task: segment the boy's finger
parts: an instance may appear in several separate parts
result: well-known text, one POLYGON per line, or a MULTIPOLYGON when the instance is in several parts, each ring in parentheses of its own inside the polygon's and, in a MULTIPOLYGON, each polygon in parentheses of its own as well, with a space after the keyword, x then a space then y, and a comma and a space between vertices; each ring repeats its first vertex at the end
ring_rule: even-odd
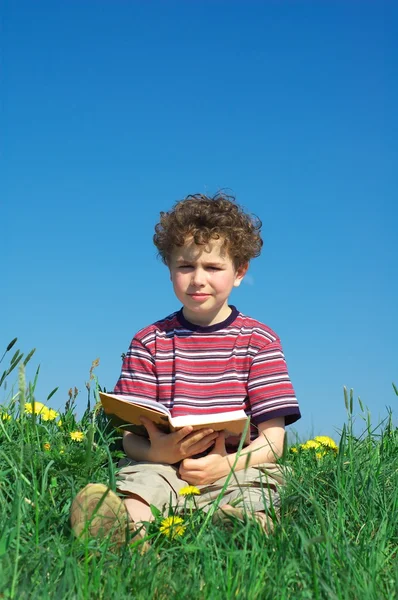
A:
POLYGON ((191 426, 187 426, 180 429, 173 433, 174 434, 176 443, 180 442, 183 439, 192 432, 192 428, 191 426))
POLYGON ((208 444, 212 443, 215 438, 216 438, 218 434, 212 430, 199 430, 194 432, 184 441, 184 445, 190 449, 194 446, 200 443, 204 444, 208 443, 208 444))
POLYGON ((162 432, 158 429, 158 428, 155 423, 154 423, 149 419, 145 417, 141 417, 140 419, 142 423, 146 429, 150 438, 151 438, 157 434, 162 432))
POLYGON ((185 454, 193 455, 202 453, 209 448, 214 444, 214 440, 217 438, 218 434, 214 431, 213 433, 203 438, 198 440, 193 443, 191 439, 186 441, 187 442, 182 442, 181 447, 181 451, 185 454))
POLYGON ((193 431, 189 439, 190 443, 192 443, 192 444, 211 436, 214 440, 214 437, 218 434, 212 429, 201 429, 199 430, 193 431))

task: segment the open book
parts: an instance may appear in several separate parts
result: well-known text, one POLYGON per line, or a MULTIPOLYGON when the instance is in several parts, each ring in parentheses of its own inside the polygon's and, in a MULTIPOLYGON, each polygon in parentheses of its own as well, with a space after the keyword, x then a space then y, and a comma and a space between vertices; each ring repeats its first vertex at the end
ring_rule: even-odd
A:
POLYGON ((249 444, 250 434, 250 428, 248 424, 248 417, 243 409, 236 410, 214 414, 206 414, 172 417, 168 408, 155 401, 132 398, 127 395, 121 395, 99 392, 101 403, 105 413, 108 417, 113 426, 122 428, 140 435, 147 433, 139 418, 146 417, 152 421, 161 429, 166 432, 172 432, 190 424, 194 429, 210 428, 216 431, 226 430, 226 436, 240 436, 246 430, 245 444, 249 444))

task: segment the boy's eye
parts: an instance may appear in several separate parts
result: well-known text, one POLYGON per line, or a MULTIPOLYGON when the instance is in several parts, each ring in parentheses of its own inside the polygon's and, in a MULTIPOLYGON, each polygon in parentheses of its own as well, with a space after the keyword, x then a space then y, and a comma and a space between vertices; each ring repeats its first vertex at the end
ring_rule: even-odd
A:
MULTIPOLYGON (((182 270, 186 270, 194 268, 192 265, 179 265, 178 268, 182 270)), ((213 266, 206 266, 208 267, 204 267, 208 270, 214 271, 218 271, 223 270, 219 267, 213 266)))

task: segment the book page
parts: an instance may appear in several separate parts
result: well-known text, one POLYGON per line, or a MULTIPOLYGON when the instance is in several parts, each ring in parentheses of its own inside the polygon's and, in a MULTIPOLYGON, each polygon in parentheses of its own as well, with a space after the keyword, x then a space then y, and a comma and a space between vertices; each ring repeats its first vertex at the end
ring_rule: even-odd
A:
POLYGON ((188 415, 184 416, 172 417, 170 421, 173 427, 178 428, 187 425, 204 425, 240 421, 246 421, 248 417, 243 409, 237 410, 213 414, 188 415))
POLYGON ((191 425, 194 430, 205 428, 210 428, 216 431, 225 431, 226 437, 235 436, 240 437, 246 431, 244 444, 247 445, 250 443, 250 421, 244 410, 235 410, 233 411, 213 414, 191 415, 175 417, 170 420, 172 430, 177 430, 186 425, 191 425))

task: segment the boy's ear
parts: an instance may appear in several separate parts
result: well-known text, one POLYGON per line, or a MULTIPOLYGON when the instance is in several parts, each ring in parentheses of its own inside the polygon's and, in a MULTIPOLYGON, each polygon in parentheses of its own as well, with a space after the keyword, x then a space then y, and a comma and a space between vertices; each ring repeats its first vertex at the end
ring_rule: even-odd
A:
POLYGON ((249 267, 249 263, 246 263, 246 264, 238 268, 236 272, 234 284, 234 287, 238 287, 246 274, 249 267))

